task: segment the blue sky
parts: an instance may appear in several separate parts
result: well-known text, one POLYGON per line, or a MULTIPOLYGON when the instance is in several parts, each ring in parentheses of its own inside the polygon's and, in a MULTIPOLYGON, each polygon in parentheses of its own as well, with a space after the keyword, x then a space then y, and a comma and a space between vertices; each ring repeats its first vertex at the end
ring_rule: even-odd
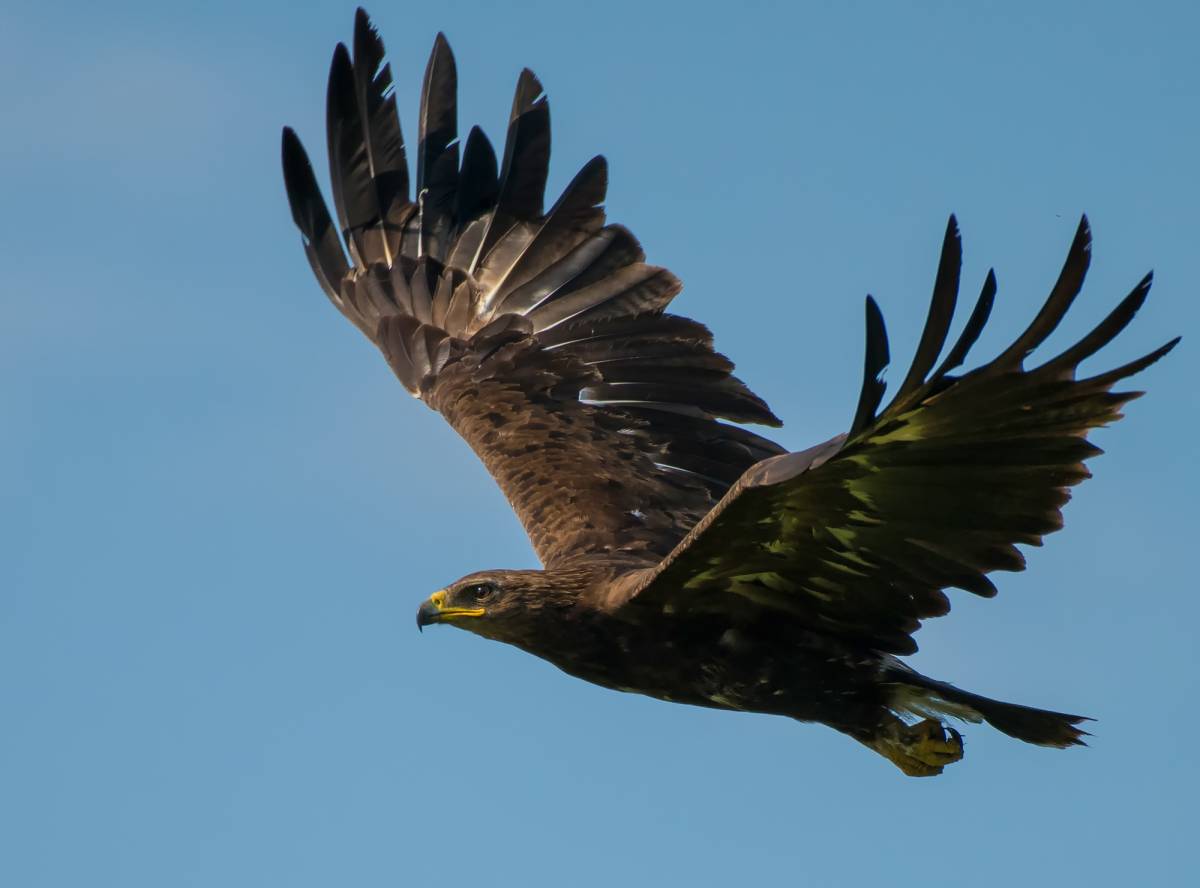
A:
POLYGON ((845 429, 853 411, 861 364, 863 294, 880 299, 900 362, 916 344, 947 213, 958 213, 965 244, 964 287, 973 294, 991 264, 1001 280, 995 320, 977 354, 992 354, 1027 321, 1054 280, 1081 211, 1090 213, 1096 244, 1088 286, 1051 349, 1093 323, 1152 266, 1157 280, 1147 308, 1101 362, 1127 360, 1182 332, 1184 346, 1137 380, 1151 392, 1096 441, 1108 451, 1067 510, 1067 526, 988 602, 957 594, 954 613, 921 631, 917 667, 987 695, 1098 716, 1092 748, 1061 753, 1025 746, 982 727, 967 731, 967 759, 934 781, 915 781, 831 730, 776 719, 681 708, 587 686, 520 652, 449 630, 415 633, 412 614, 421 597, 472 568, 535 565, 525 537, 483 469, 439 418, 410 399, 366 342, 330 308, 312 280, 287 211, 277 164, 279 128, 287 122, 320 154, 325 73, 334 42, 351 36, 352 3, 8 4, 0 13, 0 237, 6 260, 0 326, 0 706, 0 883, 13 886, 692 885, 1173 884, 1195 878, 1197 642, 1197 309, 1195 259, 1200 81, 1193 44, 1200 18, 1190 4, 1013 4, 554 3, 382 3, 372 9, 391 53, 406 132, 412 132, 420 77, 435 31, 446 30, 459 59, 462 117, 499 135, 519 68, 536 69, 552 97, 556 190, 595 152, 611 159, 610 211, 687 284, 675 307, 710 324, 720 346, 787 424, 778 439, 797 450, 845 429))

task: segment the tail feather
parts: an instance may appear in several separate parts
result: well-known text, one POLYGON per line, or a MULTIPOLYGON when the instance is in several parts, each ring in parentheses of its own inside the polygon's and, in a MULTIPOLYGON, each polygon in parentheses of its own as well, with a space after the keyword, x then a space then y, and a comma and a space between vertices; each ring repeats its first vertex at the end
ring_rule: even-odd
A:
POLYGON ((1089 717, 1047 710, 999 701, 962 690, 947 683, 929 679, 914 673, 907 673, 900 677, 891 701, 892 708, 900 714, 928 718, 955 718, 973 722, 984 721, 1005 734, 1031 744, 1060 748, 1087 744, 1082 738, 1091 735, 1077 726, 1086 721, 1093 721, 1089 717))
POLYGON ((1082 738, 1090 735, 1078 727, 1080 723, 1093 720, 1087 717, 1007 703, 973 695, 965 695, 974 698, 974 706, 988 723, 1005 734, 1036 745, 1064 748, 1074 745, 1088 745, 1082 738))

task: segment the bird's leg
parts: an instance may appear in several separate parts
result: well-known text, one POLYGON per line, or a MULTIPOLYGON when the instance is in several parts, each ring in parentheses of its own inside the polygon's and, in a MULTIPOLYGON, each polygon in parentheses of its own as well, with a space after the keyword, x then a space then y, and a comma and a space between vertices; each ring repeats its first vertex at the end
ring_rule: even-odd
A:
POLYGON ((947 729, 938 720, 926 719, 911 726, 889 713, 871 736, 858 738, 865 744, 888 759, 908 776, 934 776, 941 773, 945 765, 959 761, 963 756, 963 745, 961 735, 952 728, 947 729))

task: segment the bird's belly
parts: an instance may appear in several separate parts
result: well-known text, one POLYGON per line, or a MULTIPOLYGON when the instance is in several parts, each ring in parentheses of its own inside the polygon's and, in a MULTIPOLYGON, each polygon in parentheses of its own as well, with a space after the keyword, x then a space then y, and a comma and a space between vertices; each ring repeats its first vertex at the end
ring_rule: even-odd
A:
POLYGON ((875 661, 813 639, 780 642, 736 630, 728 629, 684 640, 624 637, 596 658, 555 663, 565 671, 593 683, 619 691, 637 693, 666 701, 723 709, 787 715, 803 719, 817 719, 826 707, 860 696, 867 670, 874 671, 875 661))

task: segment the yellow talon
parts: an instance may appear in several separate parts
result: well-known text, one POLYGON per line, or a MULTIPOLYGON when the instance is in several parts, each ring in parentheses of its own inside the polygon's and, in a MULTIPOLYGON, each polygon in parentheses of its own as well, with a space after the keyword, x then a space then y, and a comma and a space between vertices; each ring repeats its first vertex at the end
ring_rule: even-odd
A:
POLYGON ((909 776, 934 776, 941 773, 945 765, 959 761, 963 756, 963 745, 961 735, 951 727, 948 731, 937 720, 927 719, 909 727, 898 720, 885 726, 871 745, 909 776))

